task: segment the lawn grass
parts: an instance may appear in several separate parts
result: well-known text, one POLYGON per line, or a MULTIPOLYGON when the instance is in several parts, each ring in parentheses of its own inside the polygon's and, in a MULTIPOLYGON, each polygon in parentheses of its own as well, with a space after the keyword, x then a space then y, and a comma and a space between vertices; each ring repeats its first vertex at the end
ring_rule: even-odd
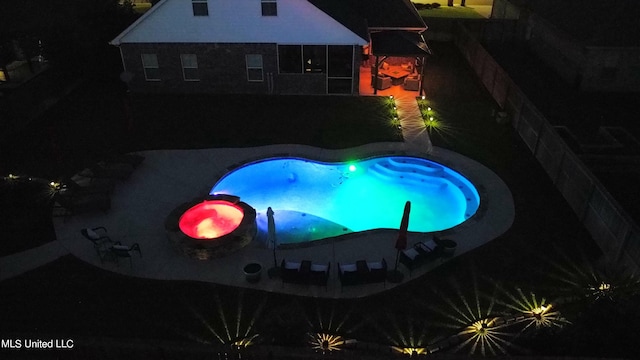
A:
POLYGON ((421 17, 426 18, 438 18, 461 19, 483 19, 484 17, 474 10, 472 6, 448 6, 444 5, 437 8, 427 9, 423 9, 417 10, 421 17))
POLYGON ((269 144, 304 144, 328 148, 346 148, 379 141, 400 141, 401 136, 392 125, 383 98, 371 97, 233 95, 181 95, 177 94, 125 95, 117 80, 85 83, 46 114, 1 147, 0 158, 5 173, 17 173, 52 179, 64 175, 70 175, 93 163, 109 153, 161 149, 259 146, 269 144))
POLYGON ((223 95, 194 95, 186 96, 164 95, 134 95, 132 99, 134 130, 133 136, 137 140, 132 146, 132 150, 146 149, 173 148, 245 147, 272 144, 303 144, 335 149, 356 146, 371 142, 400 141, 401 137, 394 129, 383 98, 375 97, 284 96, 251 95, 247 96, 223 95))
POLYGON ((133 11, 137 14, 143 14, 150 9, 152 5, 150 2, 145 2, 147 3, 134 3, 133 6, 133 11))

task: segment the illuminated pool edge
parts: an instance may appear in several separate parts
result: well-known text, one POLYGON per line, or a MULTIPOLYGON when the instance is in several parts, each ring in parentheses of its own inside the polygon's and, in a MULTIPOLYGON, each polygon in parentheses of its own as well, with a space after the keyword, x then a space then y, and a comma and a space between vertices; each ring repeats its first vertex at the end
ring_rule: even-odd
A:
MULTIPOLYGON (((354 164, 367 164, 365 168, 371 171, 381 166, 387 166, 384 170, 393 172, 393 176, 397 176, 413 186, 417 180, 412 178, 418 174, 421 178, 446 179, 447 183, 454 186, 462 197, 462 202, 465 206, 460 215, 460 220, 452 225, 446 226, 437 224, 429 229, 414 229, 409 231, 428 233, 446 231, 460 226, 472 218, 476 218, 476 213, 484 206, 480 189, 463 170, 444 161, 413 154, 393 152, 389 153, 368 154, 360 157, 350 156, 330 159, 314 156, 295 154, 278 154, 247 160, 227 168, 225 173, 218 178, 210 191, 210 195, 232 194, 242 196, 255 207, 261 220, 263 216, 262 201, 253 202, 253 196, 230 186, 219 187, 224 181, 237 172, 255 165, 259 166, 273 162, 278 163, 285 162, 285 166, 289 166, 290 162, 304 164, 310 163, 324 167, 341 167, 352 173, 358 169, 354 164), (425 173, 419 170, 425 167, 429 170, 425 173)), ((396 229, 396 224, 387 222, 382 226, 359 229, 355 227, 349 233, 333 235, 300 241, 304 243, 322 243, 322 239, 341 237, 353 233, 361 233, 375 230, 390 229, 396 229)), ((293 243, 281 240, 279 247, 284 245, 298 247, 297 242, 293 243)), ((309 209, 297 209, 303 216, 308 215, 309 209)), ((259 219, 258 223, 259 233, 263 232, 264 225, 259 219)), ((343 224, 344 228, 353 228, 339 221, 331 219, 338 224, 343 224)), ((291 171, 293 176, 302 169, 297 168, 291 171)), ((296 198, 303 198, 307 195, 297 194, 296 198)), ((313 216, 321 216, 312 211, 313 216)), ((300 180, 295 176, 293 181, 300 180)), ((392 177, 384 175, 392 181, 392 177)), ((378 195, 370 198, 379 198, 378 195)))
POLYGON ((214 196, 207 196, 183 203, 172 210, 165 220, 164 226, 167 236, 169 242, 177 252, 191 258, 199 260, 207 260, 226 256, 243 248, 251 242, 255 237, 257 232, 256 215, 256 211, 252 207, 245 203, 240 201, 238 197, 225 195, 218 195, 214 196), (240 223, 235 229, 228 233, 219 237, 213 238, 200 239, 192 237, 182 231, 179 224, 181 218, 183 214, 194 207, 206 201, 217 201, 226 202, 240 208, 244 215, 240 223))

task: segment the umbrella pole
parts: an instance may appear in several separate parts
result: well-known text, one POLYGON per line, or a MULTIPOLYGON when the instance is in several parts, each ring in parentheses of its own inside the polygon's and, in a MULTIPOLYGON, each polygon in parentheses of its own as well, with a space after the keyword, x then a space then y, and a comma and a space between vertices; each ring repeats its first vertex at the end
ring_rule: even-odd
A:
POLYGON ((274 267, 268 270, 268 274, 270 278, 276 277, 280 277, 280 268, 278 267, 276 254, 277 238, 275 235, 275 224, 273 218, 274 213, 270 206, 267 210, 268 228, 268 238, 271 238, 273 249, 273 253, 274 267))
POLYGON ((387 276, 387 280, 392 283, 399 283, 403 281, 404 275, 402 272, 398 271, 398 267, 399 257, 400 250, 398 248, 397 252, 394 270, 388 272, 387 276))
POLYGON ((268 270, 269 279, 270 278, 276 278, 280 276, 280 269, 277 264, 276 251, 276 242, 275 237, 272 243, 273 245, 273 253, 274 267, 268 270))
POLYGON ((395 263, 394 271, 398 272, 397 271, 399 260, 399 256, 400 250, 397 250, 396 258, 395 263))
POLYGON ((275 239, 274 237, 273 244, 273 253, 274 267, 276 267, 277 269, 278 264, 277 266, 276 250, 276 246, 275 239))

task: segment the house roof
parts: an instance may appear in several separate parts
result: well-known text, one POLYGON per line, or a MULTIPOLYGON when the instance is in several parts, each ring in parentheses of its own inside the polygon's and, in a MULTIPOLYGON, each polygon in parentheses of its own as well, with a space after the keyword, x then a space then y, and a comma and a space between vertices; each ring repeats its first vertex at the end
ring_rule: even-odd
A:
POLYGON ((162 0, 109 43, 116 45, 127 43, 253 43, 363 45, 368 43, 368 36, 353 31, 334 18, 307 1, 301 0, 278 0, 278 16, 262 16, 259 0, 208 0, 209 16, 194 16, 191 1, 185 0, 162 0))
POLYGON ((423 31, 428 28, 415 8, 409 0, 307 0, 317 7, 337 20, 357 34, 361 34, 365 33, 369 30, 402 30, 423 31))
POLYGON ((430 55, 431 51, 421 34, 415 32, 403 31, 384 31, 380 32, 375 32, 371 33, 371 44, 372 54, 378 56, 405 56, 430 55))

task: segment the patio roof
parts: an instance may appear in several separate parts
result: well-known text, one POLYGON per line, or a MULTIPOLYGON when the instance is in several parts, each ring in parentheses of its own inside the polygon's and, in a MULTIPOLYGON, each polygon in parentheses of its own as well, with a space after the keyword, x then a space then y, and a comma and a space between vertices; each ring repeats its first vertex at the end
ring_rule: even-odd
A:
POLYGON ((375 56, 423 56, 431 54, 431 50, 421 34, 415 32, 405 31, 384 31, 371 33, 371 44, 372 54, 375 56))
POLYGON ((366 38, 369 30, 404 30, 423 31, 428 28, 415 8, 409 0, 308 0, 316 7, 332 17, 358 35, 366 38))

